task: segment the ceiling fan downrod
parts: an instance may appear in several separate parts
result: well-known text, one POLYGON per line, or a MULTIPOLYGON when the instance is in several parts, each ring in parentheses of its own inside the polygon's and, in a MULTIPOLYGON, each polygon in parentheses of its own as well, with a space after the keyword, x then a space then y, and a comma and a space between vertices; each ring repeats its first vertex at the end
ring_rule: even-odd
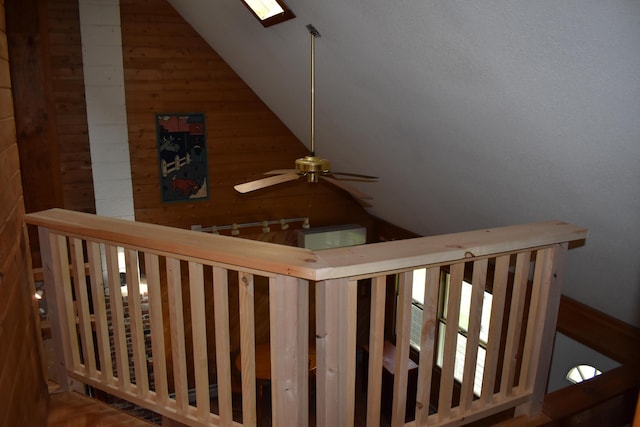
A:
POLYGON ((310 24, 306 26, 311 36, 310 65, 310 121, 311 125, 310 130, 311 156, 315 156, 315 38, 319 38, 320 34, 314 26, 310 24))
POLYGON ((320 34, 314 26, 310 24, 306 26, 311 36, 310 78, 310 113, 311 117, 310 136, 310 155, 297 159, 295 162, 296 172, 306 175, 309 182, 318 182, 318 173, 328 173, 330 169, 330 164, 327 160, 316 156, 315 151, 315 38, 319 38, 320 34))
POLYGON ((311 38, 311 140, 310 153, 306 156, 295 160, 295 170, 276 170, 264 173, 271 176, 235 185, 234 189, 241 193, 247 193, 287 182, 296 180, 301 177, 305 177, 308 182, 317 183, 321 179, 349 193, 364 206, 370 206, 362 201, 372 197, 342 182, 345 178, 336 178, 335 174, 345 176, 357 181, 375 181, 377 177, 358 174, 330 171, 330 162, 326 159, 316 156, 315 151, 315 38, 320 37, 319 32, 311 25, 307 25, 311 38))

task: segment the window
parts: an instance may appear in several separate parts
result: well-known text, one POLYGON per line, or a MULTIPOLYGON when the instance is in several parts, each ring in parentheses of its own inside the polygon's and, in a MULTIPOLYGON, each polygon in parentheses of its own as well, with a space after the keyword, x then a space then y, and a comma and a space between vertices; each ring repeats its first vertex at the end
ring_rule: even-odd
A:
POLYGON ((580 382, 591 379, 601 374, 602 372, 596 368, 592 366, 588 365, 579 365, 570 369, 566 376, 567 380, 574 384, 580 383, 580 382))
POLYGON ((355 224, 348 225, 312 228, 298 230, 298 246, 313 250, 319 250, 331 248, 351 246, 365 244, 367 235, 366 228, 355 224))
MULTIPOLYGON (((458 331, 456 345, 456 352, 454 376, 458 381, 462 381, 466 348, 466 342, 469 324, 469 316, 471 304, 472 285, 464 280, 462 284, 460 315, 458 321, 458 331)), ((413 273, 411 333, 410 342, 413 348, 420 351, 420 332, 423 306, 424 302, 425 279, 426 269, 416 269, 413 273)), ((474 383, 474 393, 479 395, 481 390, 486 351, 490 321, 492 298, 491 293, 485 291, 483 299, 478 353, 474 383)), ((449 292, 449 273, 441 272, 441 291, 439 302, 438 334, 436 354, 437 354, 436 364, 442 368, 444 346, 444 339, 446 324, 448 320, 447 311, 449 292)))
POLYGON ((291 10, 286 5, 282 0, 243 0, 244 4, 261 23, 265 27, 266 27, 294 18, 295 16, 291 10))

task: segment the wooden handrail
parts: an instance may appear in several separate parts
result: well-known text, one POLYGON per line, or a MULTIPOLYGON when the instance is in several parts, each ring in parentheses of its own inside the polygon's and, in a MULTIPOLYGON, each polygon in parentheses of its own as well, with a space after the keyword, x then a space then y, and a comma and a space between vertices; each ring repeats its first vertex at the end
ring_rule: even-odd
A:
POLYGON ((213 259, 218 263, 250 270, 297 276, 314 280, 314 272, 319 264, 317 256, 311 251, 306 249, 206 233, 202 233, 171 227, 112 218, 55 208, 40 212, 25 215, 25 221, 30 224, 55 230, 72 236, 76 236, 91 240, 110 242, 120 245, 148 249, 158 253, 181 254, 181 258, 209 262, 213 259))
MULTIPOLYGON (((251 426, 256 421, 255 382, 256 311, 254 305, 255 277, 268 281, 269 337, 272 351, 272 415, 275 426, 290 422, 304 426, 308 421, 308 349, 310 318, 315 318, 317 426, 354 425, 357 311, 369 310, 370 387, 379 387, 381 381, 386 279, 391 275, 399 277, 396 311, 396 367, 391 425, 405 425, 406 386, 410 338, 413 270, 426 267, 424 317, 421 324, 416 420, 435 426, 457 425, 516 407, 519 413, 533 414, 541 408, 557 315, 565 254, 569 243, 585 240, 588 230, 558 221, 553 221, 318 251, 121 220, 56 209, 26 215, 26 222, 39 227, 44 279, 50 299, 52 337, 59 342, 57 356, 64 375, 151 409, 187 425, 235 425, 231 418, 230 341, 230 313, 237 314, 242 371, 243 421, 251 426), (443 333, 445 343, 436 415, 429 412, 432 364, 436 341, 442 270, 451 272, 447 309, 452 319, 458 319, 460 296, 466 267, 473 269, 471 305, 463 377, 454 395, 457 324, 449 321, 443 333), (482 300, 489 273, 492 277, 492 318, 486 350, 486 376, 479 399, 475 399, 473 375, 478 351, 482 300), (142 317, 143 304, 139 295, 139 269, 146 273, 151 331, 155 388, 150 387, 142 317), (219 395, 219 414, 212 414, 209 407, 210 347, 215 347, 216 378, 219 395), (371 307, 360 307, 357 285, 362 278, 371 279, 371 307), (215 319, 209 319, 206 287, 212 288, 215 319), (126 268, 127 307, 121 292, 120 270, 126 268), (229 291, 232 285, 240 306, 230 307, 229 291), (195 387, 197 402, 188 401, 188 387, 195 387), (315 289, 313 312, 309 305, 312 281, 315 289), (125 266, 118 266, 118 253, 124 253, 125 266), (189 385, 189 372, 194 372, 195 384, 189 385), (214 330, 215 344, 209 341, 214 330)), ((373 398, 369 422, 375 424, 380 402, 373 398)))
POLYGON ((25 215, 27 223, 60 231, 85 238, 102 240, 174 254, 185 254, 197 260, 213 260, 233 266, 313 280, 323 280, 366 275, 386 271, 397 271, 421 265, 443 264, 467 259, 568 242, 585 240, 589 230, 560 221, 551 221, 387 242, 317 251, 219 235, 204 234, 160 225, 141 223, 71 211, 58 208, 25 215))

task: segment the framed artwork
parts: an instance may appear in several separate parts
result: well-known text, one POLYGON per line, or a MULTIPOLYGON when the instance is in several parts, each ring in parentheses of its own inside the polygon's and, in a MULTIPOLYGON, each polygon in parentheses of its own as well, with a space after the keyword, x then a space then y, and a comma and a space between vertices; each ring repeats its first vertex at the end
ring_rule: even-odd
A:
POLYGON ((205 125, 205 117, 203 113, 180 113, 162 114, 158 113, 156 117, 158 160, 160 176, 162 199, 163 203, 185 201, 191 201, 199 199, 208 199, 208 172, 205 125))

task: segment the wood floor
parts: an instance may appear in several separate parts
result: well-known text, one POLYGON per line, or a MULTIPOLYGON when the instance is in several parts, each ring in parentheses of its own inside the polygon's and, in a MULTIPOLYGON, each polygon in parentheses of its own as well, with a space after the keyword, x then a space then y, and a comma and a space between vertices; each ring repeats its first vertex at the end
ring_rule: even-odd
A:
MULTIPOLYGON (((98 400, 73 392, 59 392, 50 395, 48 422, 48 427, 114 427, 118 426, 141 427, 156 427, 160 424, 153 424, 135 417, 98 400)), ((511 417, 511 414, 498 414, 492 417, 472 423, 468 427, 482 427, 493 426, 511 417)), ((364 399, 357 399, 354 427, 366 426, 365 415, 366 410, 364 399)), ((263 406, 262 419, 259 425, 263 427, 272 427, 270 413, 270 402, 267 398, 263 406)), ((315 427, 315 407, 310 407, 310 418, 309 427, 315 427)), ((162 424, 164 426, 179 427, 186 427, 181 424, 165 419, 162 424)), ((381 416, 380 421, 380 427, 386 427, 390 425, 387 417, 381 416)), ((504 427, 520 426, 519 420, 512 420, 512 422, 504 423, 504 427)), ((543 424, 535 423, 524 424, 521 419, 522 425, 538 426, 543 424)))
POLYGON ((113 427, 117 426, 142 427, 152 427, 154 425, 129 415, 95 399, 90 398, 74 392, 58 392, 50 395, 48 422, 48 427, 113 427))
MULTIPOLYGON (((125 425, 132 427, 157 427, 157 424, 153 424, 132 416, 101 401, 75 392, 54 392, 50 394, 48 421, 48 427, 112 427, 125 425)), ((271 427, 269 392, 263 404, 261 427, 271 427)), ((364 410, 362 405, 357 405, 356 426, 364 425, 364 410)), ((312 405, 310 413, 310 427, 315 426, 315 409, 312 405)), ((388 426, 387 421, 382 417, 380 426, 388 426)), ((180 424, 167 421, 164 425, 175 426, 180 424)), ((237 411, 240 418, 236 420, 241 422, 241 411, 237 411)), ((215 413, 215 399, 212 408, 215 413)))

